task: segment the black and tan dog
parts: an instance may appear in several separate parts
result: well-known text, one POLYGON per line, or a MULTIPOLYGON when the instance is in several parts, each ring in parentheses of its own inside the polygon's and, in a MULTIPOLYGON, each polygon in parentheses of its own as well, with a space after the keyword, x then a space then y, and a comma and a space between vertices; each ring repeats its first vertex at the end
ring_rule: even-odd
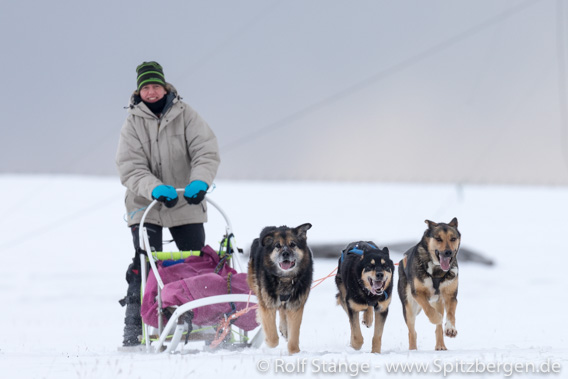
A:
POLYGON ((417 350, 415 323, 416 317, 423 309, 430 322, 436 325, 436 350, 447 350, 444 341, 444 331, 442 325, 445 310, 446 314, 445 334, 449 337, 454 337, 458 334, 455 325, 455 315, 457 303, 458 283, 458 268, 457 255, 461 240, 461 235, 457 228, 459 223, 454 217, 449 223, 437 223, 427 220, 428 227, 419 243, 407 251, 399 264, 399 273, 398 290, 403 308, 403 313, 409 332, 409 350, 417 350))
POLYGON ((349 244, 343 251, 338 263, 338 268, 335 280, 339 291, 336 296, 338 304, 342 306, 348 315, 351 331, 350 343, 354 349, 359 350, 364 342, 359 323, 359 312, 364 312, 362 323, 368 328, 373 325, 373 312, 375 316, 375 324, 371 353, 380 353, 384 326, 387 316, 393 288, 393 279, 394 265, 389 256, 388 248, 380 249, 372 242, 359 241, 349 244))
POLYGON ((307 237, 306 232, 311 228, 311 224, 307 223, 294 228, 289 228, 285 226, 264 228, 259 237, 252 242, 247 279, 249 286, 258 298, 258 310, 257 315, 265 333, 265 342, 270 347, 277 347, 279 339, 276 327, 276 311, 279 311, 280 317, 279 329, 284 338, 288 340, 288 350, 290 354, 299 353, 299 336, 304 307, 311 288, 313 273, 313 261, 312 254, 307 244, 307 237))

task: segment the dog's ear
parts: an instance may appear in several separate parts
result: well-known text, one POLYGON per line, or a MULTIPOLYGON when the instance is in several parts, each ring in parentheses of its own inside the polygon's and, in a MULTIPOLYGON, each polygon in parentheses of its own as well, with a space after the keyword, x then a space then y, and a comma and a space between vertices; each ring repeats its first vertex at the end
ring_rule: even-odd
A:
POLYGON ((429 229, 433 229, 434 228, 439 225, 438 224, 438 223, 428 220, 425 220, 425 222, 428 226, 429 229))
POLYGON ((273 243, 274 239, 274 237, 273 233, 271 233, 269 234, 264 236, 261 241, 261 245, 264 247, 269 246, 273 243))
POLYGON ((454 217, 450 222, 448 225, 453 226, 451 227, 457 228, 458 226, 458 221, 456 217, 454 217))
POLYGON ((388 247, 384 247, 382 250, 382 252, 387 254, 387 255, 389 254, 389 250, 388 247))
POLYGON ((306 239, 307 237, 307 230, 308 230, 313 226, 309 223, 306 223, 299 226, 294 229, 295 233, 299 238, 306 239))
POLYGON ((277 228, 274 226, 268 226, 270 227, 265 227, 262 231, 260 235, 260 238, 261 246, 265 247, 266 246, 271 245, 274 239, 274 232, 277 228))

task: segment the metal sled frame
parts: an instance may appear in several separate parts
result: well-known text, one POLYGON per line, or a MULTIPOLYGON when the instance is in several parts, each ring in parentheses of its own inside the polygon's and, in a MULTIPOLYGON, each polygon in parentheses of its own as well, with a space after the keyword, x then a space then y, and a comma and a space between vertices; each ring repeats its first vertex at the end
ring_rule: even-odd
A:
MULTIPOLYGON (((158 284, 158 314, 159 325, 158 330, 160 335, 159 340, 151 345, 149 333, 149 326, 144 323, 144 334, 147 352, 174 352, 182 338, 183 334, 189 331, 189 325, 181 319, 184 314, 193 309, 214 304, 232 302, 243 302, 251 304, 258 304, 257 296, 246 294, 225 294, 194 300, 177 307, 164 328, 162 324, 162 310, 161 291, 164 285, 157 268, 155 259, 151 251, 148 234, 144 225, 147 214, 158 201, 154 200, 147 206, 140 223, 139 234, 140 248, 148 253, 147 257, 141 254, 141 298, 143 298, 147 280, 147 258, 158 284)), ((227 254, 233 251, 233 257, 237 261, 238 271, 243 272, 232 230, 232 225, 228 217, 218 204, 206 196, 206 201, 220 213, 226 222, 225 231, 228 238, 227 245, 227 254)), ((247 333, 232 325, 231 327, 240 337, 239 346, 258 347, 263 343, 263 333, 261 327, 251 340, 247 342, 247 333)), ((176 189, 177 192, 183 192, 185 189, 176 189)), ((233 260, 228 260, 231 265, 233 260)))

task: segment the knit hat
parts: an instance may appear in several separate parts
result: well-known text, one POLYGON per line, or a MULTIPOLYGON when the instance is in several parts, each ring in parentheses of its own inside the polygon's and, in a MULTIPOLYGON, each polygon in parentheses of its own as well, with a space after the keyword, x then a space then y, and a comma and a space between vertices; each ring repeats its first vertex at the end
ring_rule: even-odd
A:
POLYGON ((146 84, 154 83, 159 84, 165 87, 166 84, 162 66, 156 62, 152 61, 150 62, 144 62, 136 68, 137 74, 137 87, 138 91, 146 84))

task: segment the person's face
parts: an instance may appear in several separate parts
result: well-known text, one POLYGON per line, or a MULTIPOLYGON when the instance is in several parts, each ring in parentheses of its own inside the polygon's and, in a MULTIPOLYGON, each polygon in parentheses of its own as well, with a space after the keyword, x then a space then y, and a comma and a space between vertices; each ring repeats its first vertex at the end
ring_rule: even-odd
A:
POLYGON ((159 84, 148 84, 143 86, 140 90, 140 96, 142 100, 148 103, 152 103, 156 102, 160 100, 165 96, 167 92, 163 86, 159 84))

